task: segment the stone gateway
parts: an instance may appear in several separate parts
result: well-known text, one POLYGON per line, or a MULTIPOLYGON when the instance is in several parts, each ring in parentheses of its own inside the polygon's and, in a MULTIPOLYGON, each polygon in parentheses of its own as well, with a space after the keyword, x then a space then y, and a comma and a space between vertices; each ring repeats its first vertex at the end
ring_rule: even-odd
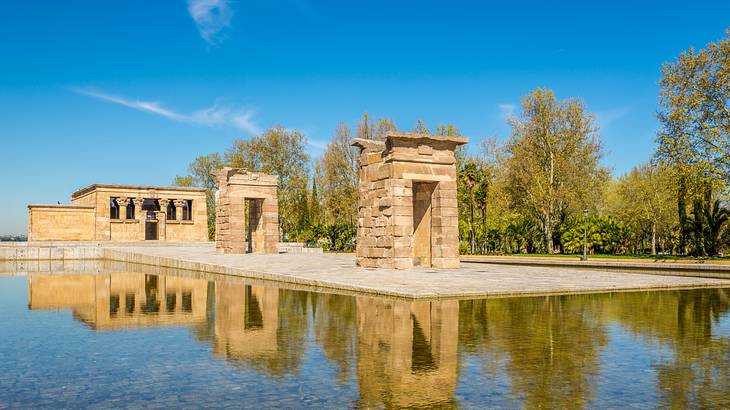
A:
POLYGON ((360 148, 359 201, 356 258, 357 265, 362 267, 407 269, 414 267, 459 268, 458 235, 457 177, 454 152, 457 146, 468 143, 464 137, 434 136, 428 134, 392 132, 382 141, 355 139, 353 145, 360 148))
POLYGON ((278 253, 279 232, 278 219, 278 199, 277 194, 278 176, 252 172, 242 169, 226 167, 216 172, 217 181, 216 204, 216 250, 220 253, 278 253))

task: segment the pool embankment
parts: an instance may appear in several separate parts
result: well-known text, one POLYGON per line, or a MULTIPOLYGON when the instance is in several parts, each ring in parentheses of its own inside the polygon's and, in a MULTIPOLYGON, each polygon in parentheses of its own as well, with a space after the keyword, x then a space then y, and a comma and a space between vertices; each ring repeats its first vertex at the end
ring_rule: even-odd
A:
POLYGON ((681 260, 664 260, 660 259, 654 260, 628 259, 591 259, 584 261, 577 259, 549 257, 511 256, 462 256, 462 262, 486 264, 524 266, 564 268, 621 271, 678 276, 701 277, 730 279, 730 264, 704 260, 691 261, 681 260))
MULTIPOLYGON (((10 271, 18 272, 49 267, 58 271, 82 271, 87 258, 146 266, 163 271, 189 271, 282 283, 338 292, 344 291, 412 299, 431 298, 470 298, 504 296, 582 293, 708 287, 730 287, 730 273, 703 271, 671 271, 657 267, 646 272, 624 268, 618 264, 588 267, 584 265, 566 266, 535 266, 487 263, 463 263, 459 269, 441 269, 417 268, 406 270, 356 268, 353 255, 331 254, 217 254, 213 244, 196 245, 158 246, 131 243, 122 245, 105 244, 99 247, 79 246, 75 253, 51 252, 39 256, 60 255, 69 259, 44 261, 27 260, 34 252, 26 251, 20 260, 16 249, 15 260, 7 260, 1 264, 14 266, 10 271), (74 255, 83 260, 73 261, 74 255)), ((70 246, 65 244, 57 247, 62 248, 70 246)))

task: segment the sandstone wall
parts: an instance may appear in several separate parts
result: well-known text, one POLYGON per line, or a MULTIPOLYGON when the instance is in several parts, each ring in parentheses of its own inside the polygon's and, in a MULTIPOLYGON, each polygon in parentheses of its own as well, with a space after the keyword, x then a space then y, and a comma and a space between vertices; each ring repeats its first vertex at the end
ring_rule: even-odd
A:
POLYGON ((57 205, 28 205, 29 213, 28 236, 28 241, 80 241, 93 240, 95 237, 95 212, 93 207, 89 206, 57 205))

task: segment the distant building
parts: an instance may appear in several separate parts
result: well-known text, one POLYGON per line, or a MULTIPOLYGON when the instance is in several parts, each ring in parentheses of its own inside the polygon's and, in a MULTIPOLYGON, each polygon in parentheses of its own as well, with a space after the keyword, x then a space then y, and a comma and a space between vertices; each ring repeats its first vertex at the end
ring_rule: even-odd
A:
POLYGON ((95 184, 72 193, 70 205, 29 205, 28 241, 131 241, 154 240, 179 241, 208 241, 207 212, 205 190, 201 188, 141 186, 102 184, 95 184))

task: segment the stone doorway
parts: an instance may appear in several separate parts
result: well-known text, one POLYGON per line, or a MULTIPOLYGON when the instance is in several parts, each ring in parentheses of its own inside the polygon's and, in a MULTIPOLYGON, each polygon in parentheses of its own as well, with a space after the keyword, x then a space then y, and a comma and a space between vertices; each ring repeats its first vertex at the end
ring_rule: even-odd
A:
POLYGON ((432 199, 437 183, 429 182, 418 182, 414 181, 412 186, 413 196, 413 250, 412 257, 414 266, 432 267, 432 199))
POLYGON ((145 221, 145 240, 158 240, 158 222, 156 221, 145 221))
POLYGON ((262 219, 263 199, 245 199, 246 231, 246 253, 265 253, 265 234, 262 228, 262 219))

